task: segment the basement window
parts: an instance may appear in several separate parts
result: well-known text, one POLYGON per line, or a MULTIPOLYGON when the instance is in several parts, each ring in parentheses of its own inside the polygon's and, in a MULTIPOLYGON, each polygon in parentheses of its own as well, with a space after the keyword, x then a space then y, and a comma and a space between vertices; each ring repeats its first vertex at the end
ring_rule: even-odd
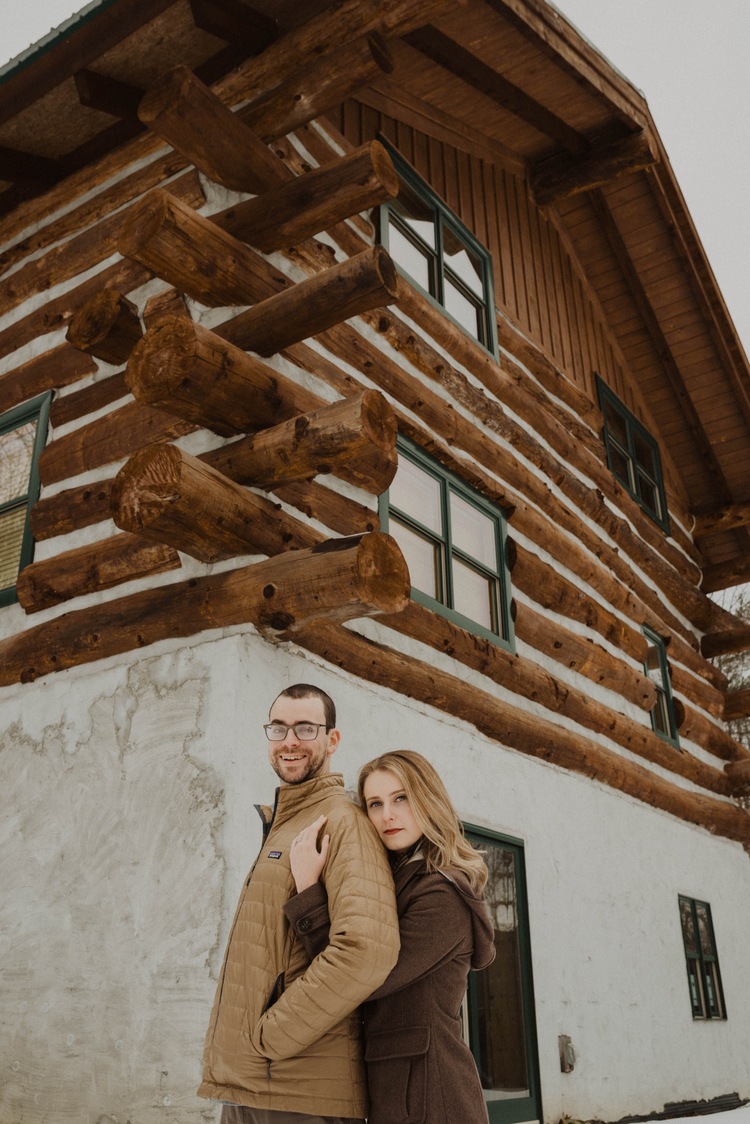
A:
POLYGON ((647 675, 656 686, 657 701, 650 713, 653 730, 660 736, 679 748, 678 728, 676 719, 674 701, 672 697, 669 667, 664 639, 646 625, 641 629, 649 644, 644 667, 647 675))
POLYGON ((497 357, 497 344, 491 255, 460 220, 390 145, 384 141, 400 179, 400 195, 380 207, 380 239, 400 272, 468 334, 480 342, 493 356, 497 357))
POLYGON ((389 490, 380 499, 381 526, 396 539, 407 561, 412 581, 411 595, 414 599, 470 631, 513 651, 513 634, 510 607, 510 581, 506 558, 506 536, 505 521, 499 508, 408 440, 398 437, 398 469, 389 490))
POLYGON ((710 907, 708 903, 679 895, 679 906, 693 1019, 727 1019, 710 907))
POLYGON ((604 418, 604 438, 608 465, 611 471, 644 511, 666 532, 670 531, 664 489, 659 447, 654 438, 598 376, 596 380, 600 407, 604 418))
POLYGON ((39 494, 38 458, 46 439, 48 413, 51 395, 45 394, 0 416, 0 607, 17 600, 15 586, 18 573, 31 561, 33 554, 33 542, 29 528, 30 511, 39 494))

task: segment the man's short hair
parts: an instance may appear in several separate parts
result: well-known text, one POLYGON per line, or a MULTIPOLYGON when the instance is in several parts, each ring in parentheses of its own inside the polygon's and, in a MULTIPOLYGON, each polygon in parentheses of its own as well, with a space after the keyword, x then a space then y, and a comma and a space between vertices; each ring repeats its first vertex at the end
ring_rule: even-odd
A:
POLYGON ((283 697, 298 699, 312 697, 320 699, 323 705, 327 730, 336 727, 336 710, 334 702, 326 692, 314 685, 299 683, 290 686, 281 691, 274 702, 283 697))

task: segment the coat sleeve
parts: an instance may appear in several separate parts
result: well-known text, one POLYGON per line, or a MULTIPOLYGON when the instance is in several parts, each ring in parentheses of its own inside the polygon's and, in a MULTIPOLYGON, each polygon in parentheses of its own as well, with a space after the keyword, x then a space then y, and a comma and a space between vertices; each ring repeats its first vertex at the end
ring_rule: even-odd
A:
POLYGON ((400 918, 400 951, 397 963, 382 984, 372 992, 371 999, 380 999, 395 993, 428 975, 459 954, 471 955, 473 940, 470 912, 454 888, 441 876, 427 875, 420 880, 419 889, 409 901, 400 918))
POLYGON ((321 953, 329 944, 330 919, 328 909, 328 897, 325 887, 320 881, 300 892, 288 900, 283 907, 286 917, 311 960, 321 953))
POLYGON ((352 811, 334 825, 329 823, 332 838, 324 876, 330 917, 329 942, 301 976, 294 980, 277 1001, 260 1019, 252 1034, 253 1043, 262 1055, 272 1060, 296 1056, 352 1012, 381 984, 395 964, 398 954, 399 940, 393 881, 384 851, 365 817, 352 806, 352 811))

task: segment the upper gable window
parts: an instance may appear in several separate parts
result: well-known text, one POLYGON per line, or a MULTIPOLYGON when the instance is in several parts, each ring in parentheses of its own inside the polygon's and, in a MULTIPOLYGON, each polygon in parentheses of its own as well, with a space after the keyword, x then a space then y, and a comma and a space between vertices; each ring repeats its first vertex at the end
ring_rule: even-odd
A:
POLYGON ((398 268, 426 295, 443 308, 450 318, 495 356, 497 352, 491 255, 447 206, 403 159, 389 146, 389 151, 400 180, 399 196, 380 208, 380 238, 398 268))
POLYGON ((44 395, 0 416, 0 606, 16 600, 15 585, 18 572, 30 562, 33 554, 33 542, 29 529, 29 513, 39 493, 37 459, 45 443, 50 396, 44 395))
POLYGON ((410 570, 413 598, 463 627, 511 649, 513 644, 508 571, 506 562, 505 521, 499 508, 413 444, 398 437, 398 469, 390 488, 380 499, 381 526, 395 538, 402 550, 410 570))
POLYGON ((669 524, 663 482, 659 448, 655 440, 644 427, 597 375, 597 387, 600 407, 604 417, 604 436, 609 468, 646 513, 664 530, 669 534, 669 524))

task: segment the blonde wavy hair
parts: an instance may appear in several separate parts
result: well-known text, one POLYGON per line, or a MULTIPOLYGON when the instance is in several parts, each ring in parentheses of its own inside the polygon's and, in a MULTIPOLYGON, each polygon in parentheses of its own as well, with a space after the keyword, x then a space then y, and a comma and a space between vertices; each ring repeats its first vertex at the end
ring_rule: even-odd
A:
POLYGON ((428 760, 414 750, 395 750, 384 753, 363 766, 358 777, 358 798, 363 809, 367 811, 364 790, 365 781, 373 772, 386 770, 394 774, 402 785, 423 836, 422 848, 428 871, 455 869, 465 873, 474 894, 481 894, 488 877, 487 866, 482 856, 465 838, 462 825, 441 778, 428 760))

